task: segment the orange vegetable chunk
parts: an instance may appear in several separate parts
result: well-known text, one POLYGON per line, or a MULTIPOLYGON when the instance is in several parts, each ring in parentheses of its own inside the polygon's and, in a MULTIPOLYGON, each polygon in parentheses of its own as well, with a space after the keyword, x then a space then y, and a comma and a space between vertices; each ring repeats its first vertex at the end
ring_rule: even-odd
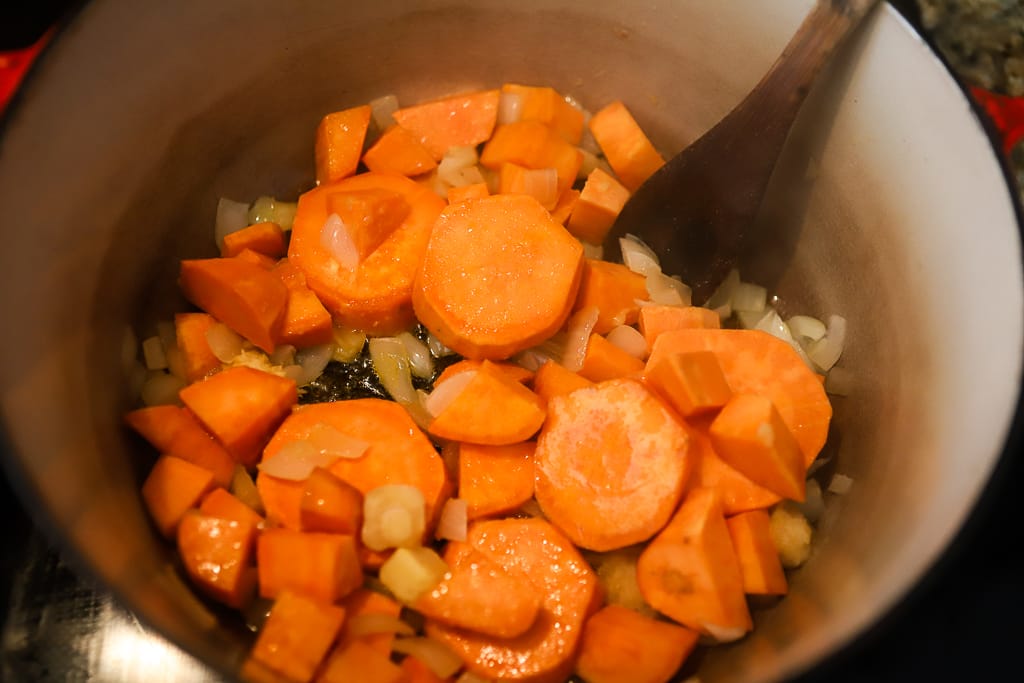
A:
POLYGON ((582 268, 582 247, 534 198, 520 195, 499 195, 452 205, 443 211, 434 226, 412 296, 416 316, 442 343, 468 358, 504 359, 552 336, 565 323, 578 287, 582 268))
POLYGON ((633 376, 640 376, 645 367, 643 361, 628 353, 598 334, 594 333, 590 335, 582 366, 579 372, 580 376, 595 382, 633 376))
POLYGON ((447 625, 499 638, 513 638, 526 632, 536 620, 541 606, 541 597, 536 587, 524 575, 507 572, 501 564, 491 559, 466 542, 450 541, 445 549, 444 558, 449 567, 449 572, 437 587, 419 597, 412 607, 428 618, 447 625))
POLYGON ((444 200, 429 189, 401 176, 372 173, 364 173, 330 185, 321 186, 300 195, 287 257, 305 273, 307 286, 314 291, 339 324, 378 335, 396 334, 411 327, 415 322, 411 302, 414 278, 422 260, 435 220, 445 205, 444 200), (411 208, 409 215, 379 246, 352 270, 341 267, 324 241, 324 226, 329 215, 328 200, 333 193, 372 190, 387 190, 402 195, 411 208))
MULTIPOLYGON (((428 427, 429 433, 440 438, 484 445, 506 445, 525 441, 534 435, 544 422, 545 412, 542 402, 534 393, 486 361, 478 371, 466 371, 475 373, 465 386, 435 418, 428 427)), ((443 390, 439 385, 434 391, 443 390)))
POLYGON ((695 489, 690 491, 669 523, 640 554, 637 567, 637 579, 642 596, 653 608, 689 628, 720 639, 724 636, 738 636, 753 628, 744 593, 741 571, 718 500, 714 492, 706 489, 695 489))
POLYGON ((454 146, 475 146, 490 138, 496 122, 499 96, 499 90, 486 90, 447 97, 397 110, 393 115, 396 122, 412 133, 437 161, 441 160, 448 149, 454 146))
POLYGON ((714 311, 706 308, 689 306, 685 307, 661 305, 647 305, 640 308, 638 316, 638 325, 640 332, 644 335, 649 348, 653 346, 655 339, 663 332, 673 330, 697 328, 710 329, 717 329, 721 327, 720 318, 714 311))
POLYGON ((352 175, 356 170, 360 159, 371 115, 370 105, 363 105, 329 114, 323 118, 317 128, 315 146, 316 177, 318 184, 328 184, 352 175))
POLYGON ((486 183, 474 183, 472 184, 449 188, 447 192, 448 204, 455 204, 464 201, 486 197, 490 195, 490 193, 486 183))
POLYGON ((510 575, 526 578, 541 597, 541 608, 536 620, 526 632, 513 638, 499 638, 452 627, 428 619, 425 626, 427 634, 452 649, 464 661, 467 670, 486 679, 525 681, 532 683, 562 683, 571 673, 583 622, 597 606, 601 598, 596 575, 569 540, 547 522, 535 518, 477 521, 470 526, 467 543, 499 565, 510 575))
POLYGON ((595 305, 599 312, 598 318, 593 331, 599 334, 606 334, 616 326, 625 324, 631 325, 637 322, 641 307, 636 301, 648 300, 645 278, 622 265, 593 259, 586 259, 581 283, 574 307, 576 311, 595 305))
POLYGON ((406 677, 405 683, 451 683, 452 678, 443 679, 435 674, 424 662, 415 656, 409 655, 402 660, 400 667, 406 677))
POLYGON ((384 632, 356 636, 351 633, 353 622, 366 615, 383 615, 397 619, 400 617, 402 607, 400 603, 384 595, 365 588, 359 588, 354 591, 344 598, 342 604, 346 611, 347 619, 338 644, 343 645, 353 640, 358 639, 384 655, 390 654, 395 633, 384 632))
POLYGON ((183 259, 180 269, 180 286, 187 299, 268 353, 273 351, 277 334, 284 315, 288 296, 286 288, 280 280, 264 268, 238 258, 183 259))
POLYGON ((600 168, 595 168, 588 176, 567 223, 568 230, 577 237, 592 244, 602 244, 607 233, 630 197, 630 191, 610 175, 600 168))
POLYGON ((733 394, 754 394, 769 398, 799 444, 807 467, 815 459, 825 442, 832 410, 822 384, 789 344, 764 332, 753 330, 685 329, 662 333, 654 342, 646 367, 653 367, 664 354, 706 350, 714 352, 733 394))
POLYGON ((279 343, 292 345, 300 349, 322 344, 330 343, 333 339, 333 321, 331 316, 314 292, 307 286, 304 272, 286 258, 281 260, 274 266, 273 271, 282 281, 288 290, 288 296, 285 313, 278 339, 279 343))
POLYGON ((273 269, 276 262, 274 258, 258 252, 250 248, 243 248, 238 254, 233 257, 251 264, 268 271, 273 269))
POLYGON ((299 683, 311 681, 317 669, 325 657, 341 628, 345 618, 345 612, 343 608, 314 600, 306 596, 285 590, 276 600, 265 623, 259 633, 250 655, 252 660, 299 683))
POLYGON ((382 173, 391 173, 407 176, 414 176, 429 172, 437 167, 437 163, 429 152, 412 133, 400 126, 394 125, 386 130, 363 155, 363 162, 370 171, 382 173))
POLYGON ((305 481, 300 508, 300 522, 303 530, 352 535, 358 534, 362 526, 363 516, 363 495, 357 488, 339 478, 326 469, 317 467, 305 481))
POLYGON ((549 359, 538 369, 534 376, 533 385, 534 392, 546 403, 556 396, 562 396, 583 388, 592 387, 594 383, 589 380, 549 359))
POLYGON ((557 173, 554 168, 536 169, 531 169, 514 163, 506 162, 501 164, 499 172, 498 194, 524 194, 532 196, 546 209, 550 211, 554 209, 557 204, 560 194, 557 180, 557 173))
POLYGON ((580 651, 575 670, 576 674, 589 683, 667 683, 674 676, 696 645, 698 636, 696 632, 677 625, 647 617, 633 610, 617 605, 608 605, 589 618, 584 626, 580 651))
POLYGON ((220 368, 221 362, 213 353, 207 341, 206 334, 209 329, 217 323, 216 319, 205 313, 177 313, 174 318, 177 344, 184 357, 186 379, 189 383, 201 380, 213 371, 220 368))
POLYGON ((743 581, 744 591, 749 594, 783 595, 788 591, 788 586, 777 548, 772 539, 770 528, 770 514, 764 510, 754 510, 726 518, 726 522, 735 551, 739 560, 743 581))
POLYGON ((176 405, 161 405, 142 408, 131 411, 125 415, 125 422, 150 443, 162 454, 168 454, 192 463, 211 472, 217 486, 226 487, 230 486, 236 464, 234 459, 206 430, 189 410, 176 405))
POLYGON ((769 398, 750 394, 735 394, 722 409, 711 425, 709 432, 715 450, 723 460, 756 483, 783 497, 803 501, 806 471, 799 445, 769 398))
POLYGON ((664 164, 664 158, 658 153, 626 107, 621 101, 615 101, 601 109, 592 116, 588 125, 593 135, 622 184, 631 192, 635 192, 644 181, 664 164))
POLYGON ((277 427, 297 402, 297 389, 293 380, 246 367, 232 367, 182 389, 180 395, 183 402, 238 462, 246 466, 253 466, 259 459, 261 450, 277 427))
POLYGON ((708 424, 704 424, 709 418, 699 417, 690 421, 693 427, 689 429, 691 449, 695 461, 691 482, 691 488, 707 488, 715 491, 720 500, 725 515, 732 515, 751 510, 768 508, 781 500, 780 496, 756 484, 726 463, 715 453, 707 432, 708 424))
POLYGON ((480 165, 496 171, 507 162, 531 169, 555 168, 558 180, 557 190, 559 194, 571 187, 582 164, 582 152, 544 124, 536 121, 521 121, 497 126, 492 137, 487 141, 480 155, 480 165))
POLYGON ((637 380, 613 380, 551 399, 548 406, 548 418, 540 434, 535 455, 535 496, 546 516, 578 546, 597 551, 613 550, 649 539, 668 522, 681 497, 690 467, 687 434, 667 409, 637 380))
MULTIPOLYGON (((500 371, 514 381, 527 385, 533 378, 534 374, 522 366, 505 362, 495 362, 490 364, 491 369, 500 371)), ((464 359, 456 362, 444 369, 437 377, 434 382, 435 386, 452 377, 462 372, 470 370, 479 370, 483 365, 485 361, 464 359)))
POLYGON ((250 526, 233 520, 190 511, 182 519, 177 530, 177 540, 178 550, 188 576, 201 591, 218 601, 234 608, 240 608, 247 604, 254 594, 256 583, 256 572, 250 563, 253 553, 254 537, 250 526))
POLYGON ((463 443, 459 445, 458 466, 458 484, 459 498, 466 501, 468 518, 472 519, 514 511, 533 497, 534 475, 533 457, 536 444, 530 441, 501 446, 492 446, 463 443))
POLYGON ((207 516, 236 522, 242 530, 247 531, 251 540, 255 540, 257 531, 263 526, 263 517, 235 496, 223 488, 217 488, 204 497, 198 511, 207 516))
POLYGON ((342 221, 361 261, 365 259, 377 249, 409 216, 411 207, 404 195, 396 191, 380 188, 331 192, 327 196, 327 211, 338 216, 342 221))
POLYGON ((580 195, 580 191, 570 188, 562 192, 555 207, 551 211, 551 218, 555 221, 565 226, 580 195))
POLYGON ((731 391, 714 353, 709 351, 690 352, 665 355, 653 366, 646 368, 645 380, 684 417, 721 408, 731 398, 731 391))
POLYGON ((266 221, 253 224, 247 227, 228 234, 224 238, 220 256, 227 257, 233 257, 239 255, 243 250, 248 249, 260 254, 276 259, 282 257, 286 250, 283 228, 273 222, 266 221))
POLYGON ((257 540, 257 561, 260 596, 272 599, 284 591, 294 591, 322 602, 335 602, 363 585, 363 577, 354 536, 348 535, 293 531, 289 529, 275 528, 265 530, 257 540))
POLYGON ((571 104, 553 88, 521 85, 508 83, 502 86, 501 92, 520 96, 519 119, 526 121, 538 121, 548 126, 573 145, 580 145, 584 123, 584 114, 571 104))
POLYGON ((399 666, 391 661, 386 653, 382 653, 359 640, 355 640, 335 649, 328 657, 323 668, 316 678, 317 683, 386 683, 403 683, 404 675, 399 666))
POLYGON ((142 486, 141 496, 158 530, 167 538, 173 537, 181 520, 189 509, 196 507, 203 496, 215 487, 213 475, 210 471, 174 456, 164 455, 157 460, 142 486))

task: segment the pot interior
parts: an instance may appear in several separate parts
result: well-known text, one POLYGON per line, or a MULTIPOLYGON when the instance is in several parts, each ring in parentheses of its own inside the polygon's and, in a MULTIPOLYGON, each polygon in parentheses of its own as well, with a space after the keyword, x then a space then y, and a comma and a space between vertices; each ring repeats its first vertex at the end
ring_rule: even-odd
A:
MULTIPOLYGON (((506 82, 552 85, 593 111, 616 98, 624 101, 661 151, 672 155, 722 117, 768 68, 811 5, 811 1, 707 0, 668 3, 593 1, 305 3, 296 8, 268 0, 160 5, 98 0, 86 6, 44 57, 8 119, 0 153, 0 204, 8 208, 3 270, 2 407, 9 442, 8 469, 27 502, 60 542, 147 622, 223 672, 235 671, 251 636, 229 616, 194 597, 146 519, 136 492, 153 455, 121 427, 120 415, 134 404, 122 372, 121 350, 127 326, 148 335, 147 325, 184 305, 174 286, 178 259, 214 254, 213 219, 219 196, 247 201, 266 194, 289 200, 313 185, 313 133, 321 116, 393 92, 402 104, 506 82)), ((785 313, 840 314, 849 320, 848 346, 840 364, 850 376, 849 396, 836 399, 829 467, 855 480, 848 496, 829 496, 810 561, 792 576, 789 597, 756 613, 754 634, 738 643, 709 652, 701 662, 701 681, 768 681, 805 670, 873 624, 921 577, 956 532, 985 484, 1002 448, 1019 390, 1022 310, 1019 233, 1007 185, 984 133, 949 74, 893 10, 880 7, 812 94, 779 167, 761 223, 769 237, 754 246, 742 272, 780 295, 785 313)))

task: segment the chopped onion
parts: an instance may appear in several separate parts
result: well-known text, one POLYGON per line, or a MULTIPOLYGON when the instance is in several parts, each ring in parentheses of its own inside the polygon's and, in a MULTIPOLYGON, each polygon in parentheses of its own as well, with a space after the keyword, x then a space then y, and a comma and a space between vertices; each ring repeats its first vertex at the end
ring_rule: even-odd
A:
POLYGON ((476 376, 477 370, 466 370, 448 378, 437 384, 426 400, 425 407, 432 417, 437 417, 445 410, 476 376))
POLYGON ((332 213, 327 218, 321 230, 321 243, 335 261, 344 269, 348 271, 354 271, 359 264, 360 258, 357 248, 347 228, 338 214, 332 213))
POLYGON ((598 260, 603 260, 604 250, 603 245, 597 245, 581 240, 580 239, 583 249, 584 257, 589 259, 598 260))
POLYGON ((854 373, 845 368, 837 366, 833 366, 826 375, 825 384, 826 393, 836 396, 849 396, 854 387, 854 373))
POLYGON ((261 515, 265 512, 261 497, 257 488, 251 476, 246 468, 239 464, 234 467, 232 479, 230 485, 230 492, 243 503, 261 515))
POLYGON ((763 319, 768 315, 770 315, 770 311, 751 312, 749 311, 738 311, 736 315, 741 328, 749 330, 757 329, 758 326, 763 319))
POLYGON ((826 327, 824 323, 816 318, 804 315, 796 315, 789 318, 786 322, 794 338, 803 345, 820 339, 826 334, 826 327))
POLYGON ((426 407, 427 393, 421 389, 415 389, 416 401, 401 404, 416 424, 425 432, 428 430, 433 418, 426 407))
POLYGON ((552 358, 534 349, 527 349, 515 355, 511 360, 516 364, 523 368, 532 372, 536 372, 544 363, 552 358))
POLYGON ((446 540, 465 541, 467 536, 468 516, 467 502, 463 499, 449 498, 443 506, 435 533, 437 539, 446 540))
POLYGON ((415 486, 403 484, 386 484, 367 491, 363 501, 363 522, 361 537, 364 544, 372 550, 379 551, 399 547, 410 548, 418 546, 422 541, 426 527, 425 510, 425 501, 422 491, 415 486))
POLYGON ((499 98, 496 124, 501 125, 515 123, 519 121, 521 116, 522 98, 520 94, 516 93, 501 92, 499 98))
POLYGON ((396 336, 401 341, 405 348, 409 361, 411 373, 415 376, 421 378, 428 379, 433 376, 434 369, 432 356, 428 347, 411 333, 407 332, 403 332, 396 336))
POLYGON ((292 380, 298 385, 300 381, 304 378, 304 372, 300 365, 289 365, 282 368, 282 376, 292 380))
POLYGON ((370 448, 370 442, 351 436, 324 422, 319 422, 311 427, 304 441, 310 444, 318 454, 329 457, 335 460, 340 459, 360 459, 370 448))
POLYGON ((523 187, 522 192, 535 198, 547 210, 552 210, 558 202, 559 196, 557 171, 553 168, 544 168, 540 169, 528 169, 522 172, 523 187))
POLYGON ((594 170, 599 168, 615 178, 615 174, 604 158, 592 151, 581 147, 580 150, 582 154, 582 162, 577 177, 579 179, 586 179, 594 170))
POLYGON ((826 372, 830 370, 839 359, 844 349, 847 324, 846 318, 836 315, 830 315, 828 321, 826 335, 809 345, 807 349, 807 355, 819 371, 826 372))
POLYGON ((591 335, 599 315, 599 309, 595 306, 589 306, 578 311, 571 316, 567 325, 567 338, 562 357, 562 364, 568 369, 577 373, 582 367, 591 335))
POLYGON ((619 240, 623 263, 632 271, 645 276, 654 273, 662 273, 658 256, 645 244, 637 238, 631 235, 627 235, 619 240))
POLYGON ((212 325, 205 333, 206 340, 213 354, 223 363, 229 362, 242 352, 243 341, 241 336, 222 323, 218 322, 212 325))
POLYGON ((389 94, 370 101, 369 104, 373 121, 380 131, 385 131, 391 126, 395 124, 393 113, 398 110, 399 106, 396 95, 389 94))
POLYGON ((439 163, 437 170, 438 178, 447 185, 454 186, 458 184, 461 179, 461 171, 466 168, 475 166, 479 160, 475 148, 470 146, 452 146, 446 151, 444 156, 439 163))
POLYGON ((376 634, 395 634, 403 636, 415 636, 415 630, 407 623, 394 615, 383 613, 367 613, 354 616, 346 622, 346 633, 348 637, 358 637, 376 634))
POLYGON ((403 343, 395 337, 379 337, 369 339, 369 353, 374 370, 383 386, 395 401, 404 404, 414 402, 417 398, 412 384, 408 356, 403 343))
POLYGON ((455 352, 448 347, 435 336, 432 332, 428 332, 427 337, 427 345, 432 355, 436 358, 440 358, 451 355, 455 352))
POLYGON ((733 294, 740 283, 740 277, 739 273, 736 269, 732 269, 713 294, 709 297, 704 306, 709 309, 727 311, 724 315, 720 312, 723 319, 729 317, 731 314, 733 294))
POLYGON ((419 182, 439 196, 446 199, 450 185, 442 180, 436 169, 428 174, 419 182))
POLYGON ((141 390, 141 397, 146 406, 179 404, 180 400, 178 394, 186 385, 182 379, 160 370, 150 372, 143 384, 141 390))
POLYGON ((647 353, 647 343, 645 337, 634 327, 627 325, 619 325, 608 332, 605 339, 632 356, 643 360, 647 353))
POLYGON ((302 481, 308 478, 316 467, 329 467, 337 458, 319 452, 313 444, 306 440, 295 440, 287 443, 272 457, 262 460, 258 466, 261 472, 274 477, 291 481, 302 481))
POLYGON ((303 369, 303 375, 295 382, 300 386, 305 386, 320 376, 332 358, 333 352, 333 345, 329 343, 302 349, 295 354, 295 363, 303 369))
POLYGON ((734 311, 741 312, 761 312, 765 310, 767 299, 767 291, 765 288, 755 284, 741 281, 734 291, 731 303, 734 311))
POLYGON ((379 571, 379 578, 398 601, 408 605, 412 604, 423 594, 433 589, 444 579, 448 572, 448 566, 440 556, 430 548, 422 547, 399 548, 384 562, 379 571))
POLYGON ((146 368, 150 370, 161 370, 167 368, 167 361, 163 344, 159 336, 152 336, 143 341, 142 346, 143 356, 146 368))
POLYGON ((334 326, 332 330, 333 341, 332 360, 344 363, 352 362, 360 355, 366 343, 366 336, 365 332, 349 328, 334 326))
POLYGON ((249 209, 247 221, 249 225, 264 222, 271 222, 276 224, 286 232, 292 228, 297 207, 297 202, 283 202, 268 196, 260 196, 249 209))
POLYGON ((453 187, 459 187, 487 182, 479 166, 473 165, 462 169, 458 171, 457 177, 453 187))
POLYGON ((288 344, 282 344, 275 347, 273 352, 269 356, 269 362, 275 365, 279 365, 283 366, 288 365, 295 364, 296 347, 288 344))
POLYGON ((689 287, 676 278, 665 275, 659 271, 648 273, 646 277, 646 288, 650 297, 650 300, 658 304, 673 306, 690 306, 692 299, 692 293, 689 287))
POLYGON ((832 478, 828 486, 828 492, 843 496, 849 492, 853 484, 853 479, 845 475, 836 473, 832 478))
POLYGON ((717 643, 727 643, 736 641, 743 637, 746 633, 745 629, 738 627, 722 627, 714 624, 706 623, 701 623, 701 630, 705 632, 717 643))
POLYGON ((768 333, 784 341, 792 347, 800 357, 808 366, 813 368, 811 361, 801 345, 794 339, 788 327, 779 315, 774 309, 768 309, 768 311, 754 329, 760 330, 768 333))
POLYGON ((437 676, 442 679, 446 679, 452 676, 461 669, 463 664, 461 658, 446 646, 439 642, 427 637, 397 638, 391 648, 396 652, 414 656, 424 664, 437 676))
POLYGON ((215 228, 215 239, 218 246, 222 245, 225 236, 249 226, 248 217, 249 205, 245 203, 234 201, 223 197, 219 199, 216 211, 215 228))
POLYGON ((176 345, 167 349, 165 353, 168 371, 173 375, 187 382, 187 368, 185 356, 176 345))

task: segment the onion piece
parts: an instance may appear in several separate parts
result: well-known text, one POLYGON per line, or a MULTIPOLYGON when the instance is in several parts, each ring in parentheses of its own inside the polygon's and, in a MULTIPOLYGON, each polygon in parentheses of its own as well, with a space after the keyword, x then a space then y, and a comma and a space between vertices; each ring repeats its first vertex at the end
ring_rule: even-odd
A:
POLYGON ((308 440, 294 440, 285 444, 273 457, 262 460, 258 466, 260 471, 277 478, 292 481, 305 481, 316 467, 329 467, 338 458, 321 452, 308 440))
POLYGON ((381 581, 399 602, 409 605, 415 602, 422 594, 433 589, 444 579, 448 572, 448 566, 440 556, 430 548, 422 547, 399 548, 384 562, 379 571, 379 577, 381 581))
POLYGON ((167 361, 163 344, 159 336, 153 336, 144 340, 142 344, 143 357, 146 368, 150 370, 162 370, 167 368, 167 361))
POLYGON ((161 370, 151 371, 146 378, 141 389, 141 397, 144 404, 148 406, 180 404, 179 393, 186 385, 182 379, 161 370))
POLYGON ((403 343, 394 337, 379 337, 369 339, 369 353, 374 370, 382 384, 394 400, 402 404, 410 403, 417 400, 414 388, 412 384, 408 356, 403 343))
POLYGON ((439 678, 446 679, 453 675, 461 669, 463 664, 461 658, 448 647, 437 641, 427 637, 415 637, 411 638, 397 638, 391 648, 396 652, 414 656, 429 668, 439 678))
POLYGON ((522 172, 522 192, 535 198, 547 210, 552 210, 558 202, 559 196, 557 171, 553 168, 542 168, 540 169, 527 169, 522 172))
POLYGON ((297 202, 283 202, 268 196, 260 196, 253 204, 248 211, 247 224, 254 224, 264 222, 273 222, 286 231, 291 230, 297 208, 297 202))
POLYGON ((433 358, 427 345, 422 342, 409 332, 403 332, 396 336, 401 341, 405 348, 409 360, 411 373, 415 376, 421 378, 428 379, 433 376, 434 371, 433 358))
POLYGON ((185 356, 177 346, 169 347, 165 352, 165 356, 167 363, 167 369, 173 375, 181 379, 187 383, 188 379, 187 374, 187 366, 185 356))
POLYGON ((733 294, 740 283, 740 276, 738 270, 732 269, 723 281, 715 291, 708 299, 704 305, 704 307, 715 310, 721 309, 727 311, 724 315, 720 314, 724 319, 731 315, 733 294))
POLYGON ((573 372, 578 372, 582 367, 591 335, 599 315, 599 309, 595 306, 588 306, 574 313, 568 321, 566 342, 562 356, 562 365, 573 372))
POLYGON ((765 310, 767 299, 767 290, 763 287, 752 283, 744 282, 740 282, 737 286, 733 293, 731 304, 734 311, 739 312, 761 312, 765 310))
POLYGON ((738 311, 736 316, 741 328, 749 330, 757 329, 757 328, 760 323, 766 316, 770 315, 770 311, 751 312, 749 311, 738 311))
POLYGON ((295 382, 300 386, 304 386, 316 379, 321 375, 332 358, 333 352, 333 344, 328 343, 302 349, 295 354, 295 363, 304 370, 301 378, 295 382))
POLYGON ((805 363, 814 370, 812 362, 803 348, 793 337, 788 327, 779 315, 774 309, 768 309, 768 311, 754 329, 760 330, 768 333, 784 341, 791 346, 805 363))
POLYGON ((461 181, 461 171, 469 167, 474 167, 478 162, 478 156, 474 147, 468 146, 452 146, 446 151, 437 168, 437 173, 439 180, 450 186, 456 186, 461 181))
POLYGON ((603 260, 604 253, 604 249, 603 245, 597 245, 581 240, 580 241, 583 247, 583 253, 585 258, 596 260, 603 260))
POLYGON ((234 469, 232 479, 230 483, 229 491, 243 503, 261 515, 265 515, 265 510, 258 490, 252 477, 244 465, 237 464, 234 469))
POLYGON ((435 336, 432 332, 428 332, 427 337, 427 345, 432 355, 436 358, 440 358, 454 354, 454 351, 448 347, 435 336))
POLYGON ((223 363, 229 362, 242 352, 243 341, 241 336, 222 323, 216 322, 205 333, 206 340, 213 354, 223 363))
POLYGON ((614 177, 616 176, 607 161, 597 153, 581 147, 579 149, 582 154, 582 162, 577 177, 579 179, 586 179, 594 170, 599 168, 603 171, 614 177))
POLYGON ((828 321, 826 335, 809 345, 807 349, 807 355, 819 371, 828 372, 839 359, 844 349, 847 325, 846 319, 837 315, 830 315, 828 321))
POLYGON ((512 93, 502 92, 499 97, 497 116, 496 121, 497 125, 504 125, 518 122, 521 118, 522 98, 520 94, 516 93, 512 93))
POLYGON ((459 170, 457 174, 456 181, 452 187, 458 187, 487 182, 479 166, 473 165, 459 170))
POLYGON ((706 623, 701 623, 701 630, 706 632, 717 643, 727 643, 736 641, 743 637, 746 633, 745 629, 738 627, 722 627, 714 624, 706 623))
POLYGON ((662 273, 658 256, 644 243, 634 236, 627 235, 619 240, 623 263, 632 271, 645 276, 654 273, 662 273))
POLYGON ((436 418, 445 410, 476 376, 477 370, 468 370, 458 373, 446 379, 438 384, 426 399, 425 406, 430 415, 436 418))
POLYGON ((281 344, 276 346, 271 354, 269 354, 268 359, 271 364, 283 366, 295 364, 296 347, 288 344, 281 344))
POLYGON ((242 229, 249 225, 248 220, 249 205, 222 197, 218 202, 216 214, 214 234, 217 245, 221 246, 226 235, 242 229))
POLYGON ((552 359, 548 356, 534 349, 527 349, 515 355, 511 360, 516 364, 531 372, 536 372, 546 362, 552 359))
POLYGON ((416 424, 425 432, 428 430, 430 425, 433 420, 433 415, 426 409, 426 401, 429 397, 427 393, 421 389, 415 389, 416 401, 401 404, 416 424))
POLYGON ((645 337, 635 328, 629 325, 619 325, 608 332, 605 339, 630 355, 642 360, 647 355, 647 343, 645 337))
POLYGON ((354 361, 361 353, 366 343, 366 336, 365 332, 344 327, 334 326, 332 330, 333 341, 332 360, 344 363, 348 363, 354 361))
POLYGON ((826 333, 826 325, 818 319, 810 316, 802 315, 796 315, 789 318, 786 323, 795 339, 803 345, 821 339, 826 333))
POLYGON ((650 300, 658 304, 673 306, 689 306, 692 301, 692 293, 689 287, 676 278, 668 276, 659 271, 648 273, 646 277, 646 288, 650 297, 650 300))
POLYGON ((367 613, 354 616, 346 622, 346 637, 358 637, 376 634, 395 634, 403 636, 415 636, 415 631, 411 625, 397 617, 386 613, 367 613))
POLYGON ((358 250, 347 228, 338 214, 333 213, 328 216, 321 229, 320 240, 321 244, 329 253, 334 260, 344 269, 348 271, 353 271, 358 267, 360 260, 358 250))
POLYGON ((340 459, 360 459, 370 448, 370 442, 351 436, 324 422, 319 422, 311 427, 304 440, 312 446, 317 453, 335 460, 340 459))
POLYGON ((393 113, 398 110, 399 106, 397 98, 394 94, 388 94, 370 101, 371 113, 372 120, 379 130, 383 132, 396 123, 393 117, 393 113))
POLYGON ((843 496, 849 492, 853 484, 853 479, 845 475, 836 473, 832 478, 827 488, 828 492, 843 496))
POLYGON ((467 536, 468 518, 468 508, 466 500, 455 498, 449 498, 443 506, 435 533, 436 539, 445 540, 465 541, 467 536))

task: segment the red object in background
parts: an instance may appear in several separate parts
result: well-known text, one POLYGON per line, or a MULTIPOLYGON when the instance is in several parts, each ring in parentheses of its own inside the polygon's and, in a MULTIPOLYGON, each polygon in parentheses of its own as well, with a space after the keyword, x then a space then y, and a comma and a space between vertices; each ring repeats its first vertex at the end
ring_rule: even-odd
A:
POLYGON ((1008 156, 1014 147, 1024 136, 1024 97, 1013 97, 997 94, 978 87, 971 87, 971 93, 974 98, 985 110, 998 130, 1003 141, 1003 150, 1008 156))
POLYGON ((0 52, 0 113, 3 112, 18 86, 37 55, 50 38, 53 30, 47 32, 32 45, 20 50, 0 52))

